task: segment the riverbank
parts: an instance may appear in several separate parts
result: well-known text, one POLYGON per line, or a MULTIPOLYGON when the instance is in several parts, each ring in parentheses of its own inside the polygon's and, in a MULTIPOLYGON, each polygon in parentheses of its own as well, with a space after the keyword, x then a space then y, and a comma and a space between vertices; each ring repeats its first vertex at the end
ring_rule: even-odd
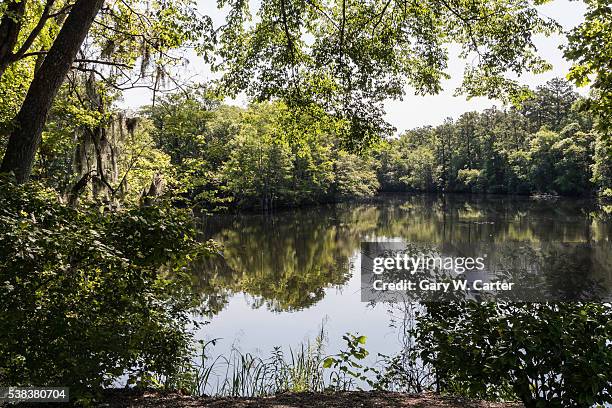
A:
POLYGON ((251 398, 192 397, 174 393, 163 393, 144 391, 127 392, 123 390, 111 390, 106 393, 104 402, 98 407, 119 408, 135 407, 152 408, 194 408, 198 407, 215 408, 257 408, 261 407, 274 408, 341 408, 345 407, 362 408, 397 408, 404 407, 421 408, 519 408, 523 406, 519 403, 495 403, 451 397, 443 397, 432 394, 422 394, 414 395, 390 392, 368 391, 360 391, 325 393, 284 393, 273 397, 251 398))

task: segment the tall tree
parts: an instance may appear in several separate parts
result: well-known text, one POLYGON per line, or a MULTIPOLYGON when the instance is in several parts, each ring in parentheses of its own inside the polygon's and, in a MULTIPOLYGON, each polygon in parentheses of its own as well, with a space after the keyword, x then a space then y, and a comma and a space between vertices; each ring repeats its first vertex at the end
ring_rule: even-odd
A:
POLYGON ((570 114, 573 103, 578 99, 578 95, 570 83, 560 78, 554 78, 544 85, 538 86, 534 95, 522 104, 522 108, 523 114, 529 119, 530 131, 537 132, 543 126, 547 126, 550 130, 560 131, 565 125, 564 121, 571 120, 570 114))
POLYGON ((585 0, 587 7, 584 22, 569 33, 568 40, 568 45, 565 50, 565 56, 574 62, 568 77, 580 86, 590 84, 592 91, 591 95, 586 106, 596 116, 598 131, 595 152, 596 161, 594 167, 593 181, 597 184, 601 195, 612 199, 612 6, 609 0, 585 0))
MULTIPOLYGON (((104 1, 46 0, 42 2, 30 0, 8 0, 0 4, 0 35, 5 41, 0 52, 0 82, 12 81, 14 69, 18 70, 24 83, 20 88, 26 88, 16 105, 21 107, 18 113, 7 115, 7 109, 2 110, 2 128, 9 129, 10 137, 0 171, 14 172, 19 182, 28 180, 49 109, 69 69, 91 73, 108 88, 119 91, 135 87, 144 87, 152 90, 154 94, 164 87, 167 80, 172 81, 174 88, 182 85, 171 76, 169 67, 184 63, 184 58, 168 53, 190 41, 199 52, 206 52, 210 42, 197 43, 211 23, 207 16, 197 18, 192 0, 108 0, 104 1), (140 70, 133 69, 138 61, 140 70), (31 63, 33 57, 37 58, 36 64, 31 63)), ((6 86, 0 86, 0 100, 7 100, 6 86)))
POLYGON ((25 99, 14 123, 0 171, 5 172, 14 172, 18 182, 23 182, 29 179, 36 152, 40 143, 43 128, 51 105, 83 42, 96 15, 102 6, 105 0, 77 0, 70 12, 42 65, 35 74, 25 99))

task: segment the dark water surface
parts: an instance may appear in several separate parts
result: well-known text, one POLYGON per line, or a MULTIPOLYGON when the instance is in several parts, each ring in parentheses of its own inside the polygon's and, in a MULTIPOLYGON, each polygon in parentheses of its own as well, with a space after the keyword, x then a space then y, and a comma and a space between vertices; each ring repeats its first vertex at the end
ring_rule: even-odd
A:
POLYGON ((223 352, 234 346, 245 352, 258 352, 266 356, 275 346, 294 346, 308 338, 314 339, 323 323, 329 339, 328 351, 333 354, 342 344, 341 336, 346 332, 358 332, 368 337, 367 349, 390 354, 400 346, 386 304, 371 306, 360 301, 359 252, 362 241, 399 241, 432 244, 452 249, 463 246, 494 245, 499 249, 498 259, 511 259, 518 251, 547 256, 546 264, 553 275, 574 276, 577 283, 593 279, 609 289, 612 285, 612 208, 603 209, 591 201, 568 199, 537 200, 525 197, 475 196, 384 195, 369 203, 346 203, 280 211, 273 214, 241 214, 207 217, 202 226, 203 234, 224 244, 223 259, 203 261, 195 267, 200 290, 206 295, 211 319, 199 335, 204 339, 222 338, 217 351, 223 352))

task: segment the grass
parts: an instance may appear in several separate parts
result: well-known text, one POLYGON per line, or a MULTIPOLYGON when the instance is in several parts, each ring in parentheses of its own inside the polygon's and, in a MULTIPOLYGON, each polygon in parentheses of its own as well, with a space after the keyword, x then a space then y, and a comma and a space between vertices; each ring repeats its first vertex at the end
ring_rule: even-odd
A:
POLYGON ((379 355, 374 367, 364 366, 364 359, 369 353, 363 348, 365 336, 354 337, 348 333, 344 337, 347 342, 346 349, 333 356, 325 355, 326 335, 323 324, 315 340, 304 342, 286 352, 280 347, 275 347, 266 358, 234 348, 226 355, 212 356, 212 349, 219 339, 201 342, 199 352, 191 365, 184 370, 180 382, 173 385, 175 389, 181 389, 195 396, 246 397, 262 397, 287 392, 309 392, 361 390, 362 386, 369 389, 418 393, 435 389, 435 379, 430 367, 425 366, 420 358, 413 333, 416 309, 409 303, 396 305, 391 313, 393 326, 399 332, 400 351, 392 356, 379 355), (351 338, 364 338, 361 344, 349 342, 351 338))
POLYGON ((226 356, 211 357, 207 351, 216 344, 217 339, 202 343, 197 363, 193 367, 185 388, 192 395, 208 395, 238 397, 256 397, 273 395, 283 392, 320 392, 327 389, 346 390, 353 388, 352 378, 347 378, 344 374, 322 368, 325 357, 325 334, 323 328, 313 342, 307 341, 285 353, 281 347, 275 347, 268 358, 264 358, 248 353, 243 353, 235 348, 226 356))

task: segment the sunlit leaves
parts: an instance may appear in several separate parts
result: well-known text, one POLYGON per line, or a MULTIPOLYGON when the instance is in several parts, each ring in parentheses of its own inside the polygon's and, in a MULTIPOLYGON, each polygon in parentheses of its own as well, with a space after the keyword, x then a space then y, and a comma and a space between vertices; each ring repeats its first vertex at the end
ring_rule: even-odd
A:
POLYGON ((392 131, 383 119, 382 101, 400 98, 408 85, 418 94, 437 93, 447 75, 448 45, 457 44, 463 49, 461 55, 469 61, 468 72, 461 90, 469 95, 484 95, 495 97, 521 98, 522 88, 505 77, 507 73, 538 72, 548 69, 549 65, 536 55, 532 39, 535 34, 549 34, 558 28, 556 24, 539 16, 531 2, 524 0, 481 0, 477 1, 435 0, 412 2, 377 0, 360 1, 350 0, 317 1, 303 0, 263 0, 256 19, 250 20, 247 15, 244 2, 225 2, 235 6, 228 18, 228 25, 222 29, 218 69, 223 70, 222 89, 231 94, 245 90, 256 100, 281 98, 290 105, 316 104, 340 119, 347 119, 351 129, 346 135, 348 146, 358 150, 363 143, 369 144, 380 135, 392 131))
POLYGON ((602 197, 608 196, 605 192, 609 190, 612 185, 612 125, 612 7, 609 1, 603 0, 586 0, 587 10, 584 23, 573 29, 568 36, 569 43, 565 49, 565 57, 575 62, 568 75, 569 79, 574 81, 578 86, 590 85, 592 90, 590 99, 583 107, 589 110, 595 114, 599 131, 596 150, 596 161, 593 181, 597 182, 602 197))
POLYGON ((125 375, 144 385, 150 385, 150 378, 163 378, 168 382, 189 357, 191 336, 187 328, 190 318, 189 310, 197 304, 189 285, 190 279, 183 269, 191 257, 207 251, 195 241, 192 220, 187 213, 163 207, 151 207, 112 214, 99 212, 96 208, 72 209, 61 204, 54 192, 37 184, 30 184, 17 187, 4 177, 0 186, 0 325, 0 382, 20 385, 33 384, 41 385, 70 384, 72 400, 93 395, 120 376, 125 375))

